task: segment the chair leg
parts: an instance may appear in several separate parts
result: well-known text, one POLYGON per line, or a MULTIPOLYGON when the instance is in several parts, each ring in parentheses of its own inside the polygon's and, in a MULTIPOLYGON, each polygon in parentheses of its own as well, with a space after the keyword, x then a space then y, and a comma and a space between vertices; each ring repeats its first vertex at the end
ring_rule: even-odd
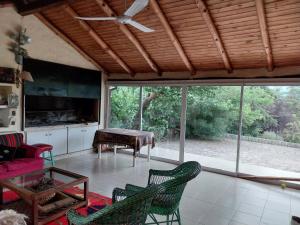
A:
POLYGON ((174 217, 174 215, 177 215, 174 213, 172 214, 171 225, 173 225, 174 217))
POLYGON ((159 225, 159 222, 158 222, 153 214, 149 214, 150 218, 155 222, 153 223, 145 223, 148 224, 155 224, 159 225))
POLYGON ((178 224, 181 225, 181 220, 179 208, 178 207, 177 212, 176 214, 178 215, 176 215, 178 220, 178 224))
POLYGON ((50 153, 50 157, 52 166, 55 166, 55 162, 52 154, 52 151, 48 152, 50 153))
POLYGON ((157 220, 154 215, 155 214, 149 214, 150 217, 153 221, 153 223, 145 223, 148 224, 155 224, 159 225, 160 224, 173 225, 173 222, 178 222, 179 225, 181 225, 181 220, 180 216, 179 209, 177 209, 176 212, 175 212, 171 215, 167 215, 166 217, 166 221, 157 221, 157 220), (170 217, 171 216, 173 217, 170 217), (175 217, 177 218, 174 218, 175 217))

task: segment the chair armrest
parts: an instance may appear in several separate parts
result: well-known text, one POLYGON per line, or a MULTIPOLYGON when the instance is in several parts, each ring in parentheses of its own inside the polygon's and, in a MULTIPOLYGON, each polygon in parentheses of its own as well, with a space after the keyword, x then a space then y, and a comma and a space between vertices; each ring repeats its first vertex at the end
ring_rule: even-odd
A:
POLYGON ((130 184, 126 184, 125 189, 127 193, 131 193, 131 194, 135 193, 134 194, 144 190, 145 189, 144 187, 140 187, 135 185, 130 184))
POLYGON ((160 176, 170 176, 174 175, 176 171, 175 170, 176 168, 172 170, 156 170, 150 169, 149 172, 149 177, 153 175, 160 176))
POLYGON ((98 211, 87 216, 83 216, 78 213, 73 209, 70 209, 66 214, 69 224, 83 225, 87 225, 91 223, 95 220, 97 219, 97 220, 104 216, 112 210, 111 206, 108 206, 98 211))
POLYGON ((112 197, 112 201, 113 203, 121 201, 127 198, 128 197, 126 191, 126 190, 119 188, 114 188, 113 190, 112 197))
POLYGON ((33 146, 31 145, 23 144, 18 148, 23 149, 26 151, 26 157, 29 158, 39 158, 41 153, 48 150, 38 148, 38 147, 33 146))
POLYGON ((141 190, 142 192, 145 188, 129 184, 126 184, 126 185, 125 189, 117 188, 116 187, 113 191, 113 195, 112 200, 113 203, 121 201, 127 198, 140 192, 141 190))

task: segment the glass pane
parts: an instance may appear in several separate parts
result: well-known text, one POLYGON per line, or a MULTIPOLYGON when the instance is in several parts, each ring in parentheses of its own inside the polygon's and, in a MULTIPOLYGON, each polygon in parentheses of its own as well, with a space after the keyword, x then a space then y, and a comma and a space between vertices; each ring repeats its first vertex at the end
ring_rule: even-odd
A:
POLYGON ((237 141, 240 101, 240 95, 241 87, 235 86, 195 86, 188 89, 187 102, 186 136, 185 145, 185 152, 184 157, 185 161, 196 160, 200 162, 204 166, 229 171, 235 172, 236 168, 236 161, 237 141))
POLYGON ((27 189, 35 192, 44 191, 47 186, 52 187, 58 187, 64 184, 70 183, 80 178, 81 176, 76 177, 72 176, 72 174, 69 175, 63 174, 54 170, 48 169, 44 169, 46 170, 41 170, 11 178, 8 179, 11 183, 19 187, 23 187, 27 189), (41 188, 39 187, 45 188, 43 189, 36 189, 36 187, 41 188))
POLYGON ((118 87, 110 87, 110 91, 111 95, 110 100, 110 108, 111 112, 109 113, 110 117, 110 123, 109 127, 114 128, 135 129, 139 129, 139 104, 140 88, 136 87, 116 86, 118 87))
MULTIPOLYGON (((142 127, 144 131, 149 131, 154 132, 155 136, 156 146, 151 152, 151 156, 152 156, 179 161, 179 150, 180 128, 181 102, 181 87, 144 87, 143 96, 143 123, 142 127)), ((146 148, 142 148, 142 153, 146 153, 146 148)))
POLYGON ((298 177, 300 170, 300 87, 294 86, 247 86, 244 91, 243 120, 243 127, 241 141, 240 172, 254 175, 265 176, 279 176, 298 177))

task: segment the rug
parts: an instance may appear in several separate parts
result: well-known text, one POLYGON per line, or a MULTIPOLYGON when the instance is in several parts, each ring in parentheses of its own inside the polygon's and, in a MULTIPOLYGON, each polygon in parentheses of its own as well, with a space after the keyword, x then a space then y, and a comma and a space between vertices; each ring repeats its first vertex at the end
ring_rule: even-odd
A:
MULTIPOLYGON (((112 199, 93 192, 89 192, 88 195, 88 206, 83 208, 82 208, 76 210, 82 215, 86 216, 105 207, 107 204, 110 205, 112 201, 110 200, 112 199)), ((5 203, 15 201, 19 199, 18 195, 11 191, 6 191, 8 192, 4 192, 4 201, 5 203)), ((48 225, 69 225, 65 216, 62 217, 57 219, 47 224, 48 225)), ((79 196, 83 196, 83 190, 77 187, 73 188, 69 189, 66 191, 79 196)))

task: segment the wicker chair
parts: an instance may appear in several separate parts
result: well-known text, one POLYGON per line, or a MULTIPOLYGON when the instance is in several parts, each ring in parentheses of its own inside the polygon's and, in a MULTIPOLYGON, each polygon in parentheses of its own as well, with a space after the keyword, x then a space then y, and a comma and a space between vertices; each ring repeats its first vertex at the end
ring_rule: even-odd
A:
MULTIPOLYGON (((132 196, 128 197, 123 201, 113 203, 111 206, 107 206, 103 209, 96 212, 86 217, 78 214, 75 210, 68 210, 67 215, 68 221, 70 225, 133 225, 141 225, 145 224, 149 210, 151 206, 151 202, 157 193, 164 191, 163 187, 156 185, 152 185, 140 192, 132 196)), ((125 194, 123 189, 115 188, 112 195, 117 195, 121 196, 125 194)))
MULTIPOLYGON (((172 170, 149 170, 148 187, 154 184, 158 184, 163 187, 164 191, 158 194, 153 200, 151 207, 149 211, 149 215, 153 221, 153 222, 145 224, 159 224, 164 223, 169 225, 176 221, 181 225, 181 221, 179 209, 179 205, 183 192, 188 181, 189 181, 196 177, 201 171, 201 165, 197 162, 191 161, 184 163, 172 170), (154 215, 161 215, 166 216, 166 221, 158 221, 154 215)), ((122 195, 118 195, 118 193, 114 193, 113 198, 113 203, 124 199, 128 196, 133 195, 143 190, 145 188, 127 184, 125 190, 123 190, 122 195)))

